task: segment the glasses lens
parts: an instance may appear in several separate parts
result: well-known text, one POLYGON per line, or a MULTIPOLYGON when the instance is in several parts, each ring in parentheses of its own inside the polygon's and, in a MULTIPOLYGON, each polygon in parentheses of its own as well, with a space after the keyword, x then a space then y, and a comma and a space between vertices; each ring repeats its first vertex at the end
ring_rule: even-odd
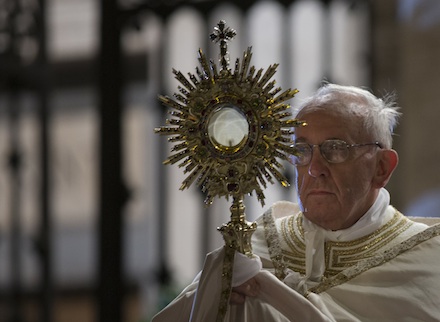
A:
POLYGON ((347 159, 349 154, 349 150, 346 142, 341 140, 329 140, 325 141, 321 144, 320 149, 321 153, 328 162, 333 163, 339 163, 343 162, 347 159))
POLYGON ((310 161, 311 155, 311 147, 306 143, 296 143, 295 145, 298 155, 292 155, 291 158, 291 162, 295 165, 306 165, 310 161))

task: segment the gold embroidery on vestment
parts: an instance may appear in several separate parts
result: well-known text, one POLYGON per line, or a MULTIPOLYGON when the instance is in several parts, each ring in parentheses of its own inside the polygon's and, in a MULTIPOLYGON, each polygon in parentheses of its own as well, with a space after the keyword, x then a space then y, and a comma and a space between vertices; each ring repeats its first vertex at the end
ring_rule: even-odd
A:
POLYGON ((288 248, 283 248, 282 253, 283 253, 286 267, 292 270, 300 273, 305 275, 305 248, 304 233, 302 225, 302 214, 300 213, 294 216, 291 216, 281 221, 281 232, 283 240, 287 244, 288 248))
MULTIPOLYGON (((400 234, 411 226, 412 222, 396 210, 392 219, 379 229, 368 235, 361 238, 350 241, 342 242, 327 241, 325 244, 325 268, 324 277, 330 277, 335 275, 363 259, 371 257, 380 249, 387 245, 400 234)), ((301 274, 305 274, 305 248, 304 231, 302 223, 302 212, 285 218, 280 222, 280 232, 283 240, 287 247, 282 247, 284 266, 301 274)))
MULTIPOLYGON (((430 227, 423 231, 403 241, 399 241, 392 246, 392 241, 396 239, 414 223, 396 210, 393 218, 383 226, 367 236, 349 242, 327 242, 326 249, 327 269, 321 281, 317 286, 310 288, 305 296, 311 293, 321 293, 335 286, 340 285, 348 281, 371 268, 379 266, 412 248, 422 242, 440 235, 440 225, 430 227), (328 266, 330 262, 333 267, 328 266)), ((280 273, 287 268, 304 275, 305 271, 305 244, 301 213, 286 217, 281 219, 279 233, 274 218, 269 211, 265 216, 264 225, 266 233, 270 230, 269 234, 272 241, 269 253, 272 261, 278 272, 277 277, 283 280, 287 273, 280 273)))
POLYGON ((274 271, 275 275, 278 279, 283 280, 285 276, 285 260, 283 259, 282 248, 280 244, 279 236, 272 213, 271 207, 263 216, 264 231, 269 254, 273 264, 275 272, 274 271))
POLYGON ((435 237, 440 236, 440 224, 432 226, 422 231, 382 252, 376 254, 370 258, 365 258, 352 266, 332 277, 322 281, 319 285, 313 287, 307 292, 306 297, 311 293, 315 293, 318 294, 326 291, 333 287, 340 285, 354 278, 360 274, 372 268, 380 266, 418 245, 423 242, 435 237))
POLYGON ((371 257, 380 249, 386 246, 400 234, 411 226, 412 222, 396 211, 392 219, 379 229, 368 235, 352 241, 342 242, 327 241, 325 244, 325 255, 326 267, 325 276, 332 276, 349 267, 355 264, 362 259, 371 257))

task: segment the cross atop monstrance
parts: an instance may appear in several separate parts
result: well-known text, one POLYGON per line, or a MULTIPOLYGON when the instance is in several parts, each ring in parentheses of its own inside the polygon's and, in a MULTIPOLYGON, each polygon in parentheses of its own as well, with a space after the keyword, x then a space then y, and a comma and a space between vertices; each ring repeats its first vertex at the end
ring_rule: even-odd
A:
POLYGON ((218 24, 218 26, 214 27, 214 31, 210 35, 211 40, 216 43, 220 42, 220 53, 221 57, 220 62, 223 70, 228 68, 229 60, 227 57, 228 52, 227 51, 227 42, 233 39, 236 35, 236 31, 230 27, 226 27, 226 24, 224 20, 221 20, 218 24))

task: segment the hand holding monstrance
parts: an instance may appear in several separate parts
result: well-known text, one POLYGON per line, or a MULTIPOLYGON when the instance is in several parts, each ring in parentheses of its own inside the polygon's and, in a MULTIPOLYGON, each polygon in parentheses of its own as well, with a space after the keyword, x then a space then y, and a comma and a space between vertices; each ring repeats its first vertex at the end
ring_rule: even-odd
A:
POLYGON ((173 98, 159 96, 162 103, 173 110, 166 126, 155 129, 158 134, 170 135, 169 141, 175 143, 172 155, 163 163, 168 164, 178 163, 188 175, 182 183, 181 189, 187 188, 194 183, 199 186, 206 195, 205 203, 210 205, 215 197, 232 198, 231 221, 219 228, 225 240, 225 257, 223 267, 224 282, 218 319, 219 321, 226 311, 231 285, 232 266, 235 250, 251 257, 252 253, 250 238, 257 224, 246 222, 243 201, 245 195, 255 193, 259 201, 264 205, 263 188, 266 188, 267 182, 273 183, 273 177, 284 186, 290 185, 280 170, 282 166, 278 160, 288 160, 288 156, 296 153, 292 140, 293 128, 306 123, 291 118, 291 113, 287 111, 290 106, 285 102, 293 97, 298 91, 289 89, 281 93, 281 88, 275 88, 275 81, 269 81, 275 73, 278 64, 271 65, 265 72, 261 69, 257 71, 254 66, 250 66, 251 47, 245 51, 241 62, 237 58, 233 72, 229 67, 227 48, 227 41, 235 36, 235 31, 226 26, 224 21, 220 21, 211 36, 212 41, 220 43, 220 71, 213 61, 208 61, 199 48, 199 58, 200 68, 196 67, 196 75, 189 73, 189 80, 180 71, 172 70, 181 85, 173 98))

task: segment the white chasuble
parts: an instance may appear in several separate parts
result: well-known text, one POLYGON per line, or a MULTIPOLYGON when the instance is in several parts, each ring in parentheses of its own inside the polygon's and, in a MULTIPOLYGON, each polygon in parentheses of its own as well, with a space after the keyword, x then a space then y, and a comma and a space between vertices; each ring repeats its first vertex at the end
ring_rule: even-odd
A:
MULTIPOLYGON (((416 321, 440 321, 440 225, 430 227, 411 221, 389 205, 389 195, 383 188, 381 194, 368 212, 353 226, 348 229, 339 231, 326 231, 310 222, 300 213, 297 203, 279 202, 257 220, 257 229, 252 238, 254 258, 241 260, 234 270, 240 281, 253 277, 260 283, 260 294, 256 297, 247 297, 244 305, 229 305, 225 321, 369 321, 373 322, 416 321)), ((176 299, 155 317, 152 321, 216 321, 220 299, 224 250, 221 248, 207 255, 203 271, 176 299)))

